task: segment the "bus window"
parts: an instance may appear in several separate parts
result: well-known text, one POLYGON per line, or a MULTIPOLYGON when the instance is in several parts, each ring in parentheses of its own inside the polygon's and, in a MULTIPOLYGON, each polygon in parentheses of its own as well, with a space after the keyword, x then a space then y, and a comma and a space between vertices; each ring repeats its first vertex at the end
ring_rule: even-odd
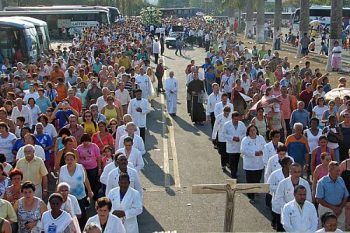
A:
POLYGON ((101 21, 101 23, 107 25, 105 24, 109 24, 109 22, 108 17, 106 13, 99 13, 101 21))

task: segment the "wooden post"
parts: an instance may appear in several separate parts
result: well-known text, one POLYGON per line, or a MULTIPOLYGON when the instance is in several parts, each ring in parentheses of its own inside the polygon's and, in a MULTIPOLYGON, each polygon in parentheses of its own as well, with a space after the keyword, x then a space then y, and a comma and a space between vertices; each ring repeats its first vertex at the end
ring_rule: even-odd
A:
POLYGON ((226 193, 226 204, 225 213, 224 228, 224 232, 233 232, 234 224, 234 215, 235 193, 265 193, 269 192, 269 184, 258 183, 238 184, 235 179, 228 179, 226 184, 208 184, 192 185, 192 194, 211 194, 226 193))

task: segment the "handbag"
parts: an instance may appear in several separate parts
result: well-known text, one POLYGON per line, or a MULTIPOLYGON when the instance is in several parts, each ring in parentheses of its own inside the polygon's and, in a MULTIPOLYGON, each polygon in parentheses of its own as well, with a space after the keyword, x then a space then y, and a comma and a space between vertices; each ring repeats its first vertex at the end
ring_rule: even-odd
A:
POLYGON ((203 104, 207 103, 208 97, 208 95, 206 91, 202 92, 198 95, 198 103, 202 103, 203 104))

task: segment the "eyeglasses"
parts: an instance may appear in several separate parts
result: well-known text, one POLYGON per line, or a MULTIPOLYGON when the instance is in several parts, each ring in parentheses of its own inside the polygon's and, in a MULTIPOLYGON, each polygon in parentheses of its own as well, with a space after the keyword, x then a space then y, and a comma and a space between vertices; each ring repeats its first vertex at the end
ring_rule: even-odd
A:
POLYGON ((117 125, 117 123, 110 123, 111 127, 113 125, 117 125))

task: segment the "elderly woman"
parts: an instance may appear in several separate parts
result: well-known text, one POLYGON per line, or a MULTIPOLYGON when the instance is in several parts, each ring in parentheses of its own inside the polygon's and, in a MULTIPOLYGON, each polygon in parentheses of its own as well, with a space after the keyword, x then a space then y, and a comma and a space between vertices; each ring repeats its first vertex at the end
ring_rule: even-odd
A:
POLYGON ((17 213, 19 226, 19 232, 24 233, 38 232, 40 228, 40 222, 42 215, 47 209, 45 203, 39 198, 34 195, 36 189, 34 183, 27 181, 22 184, 21 191, 23 197, 18 200, 14 205, 15 212, 17 213))
POLYGON ((70 186, 70 193, 77 198, 81 212, 81 217, 79 220, 79 224, 82 229, 85 225, 86 219, 86 211, 87 201, 85 189, 87 189, 89 198, 92 198, 94 194, 91 189, 90 183, 85 171, 84 167, 76 162, 77 160, 76 154, 72 153, 73 152, 69 152, 65 154, 65 161, 66 165, 62 166, 59 173, 59 183, 64 182, 68 183, 70 186))
POLYGON ((23 175, 22 171, 18 169, 14 169, 9 173, 9 177, 11 181, 11 184, 5 191, 3 198, 4 199, 8 201, 13 205, 14 205, 16 201, 22 197, 21 186, 22 181, 23 179, 23 175))
POLYGON ((61 233, 77 233, 77 229, 76 229, 72 218, 68 212, 62 210, 61 207, 63 203, 63 198, 61 194, 59 193, 52 193, 49 198, 49 202, 52 210, 48 210, 42 214, 42 221, 40 226, 41 232, 50 233, 54 232, 61 233))
MULTIPOLYGON (((112 204, 111 200, 106 197, 103 197, 98 199, 95 205, 96 210, 97 214, 94 216, 88 219, 87 224, 87 226, 92 223, 94 223, 98 226, 102 228, 104 233, 124 233, 126 232, 121 219, 111 213, 112 205, 112 204)), ((86 226, 84 230, 85 232, 86 228, 86 226)))
POLYGON ((107 98, 107 104, 102 108, 101 113, 106 116, 107 121, 108 121, 113 118, 117 119, 118 121, 118 126, 121 118, 121 113, 119 108, 114 104, 115 100, 113 96, 111 95, 110 94, 107 98))

